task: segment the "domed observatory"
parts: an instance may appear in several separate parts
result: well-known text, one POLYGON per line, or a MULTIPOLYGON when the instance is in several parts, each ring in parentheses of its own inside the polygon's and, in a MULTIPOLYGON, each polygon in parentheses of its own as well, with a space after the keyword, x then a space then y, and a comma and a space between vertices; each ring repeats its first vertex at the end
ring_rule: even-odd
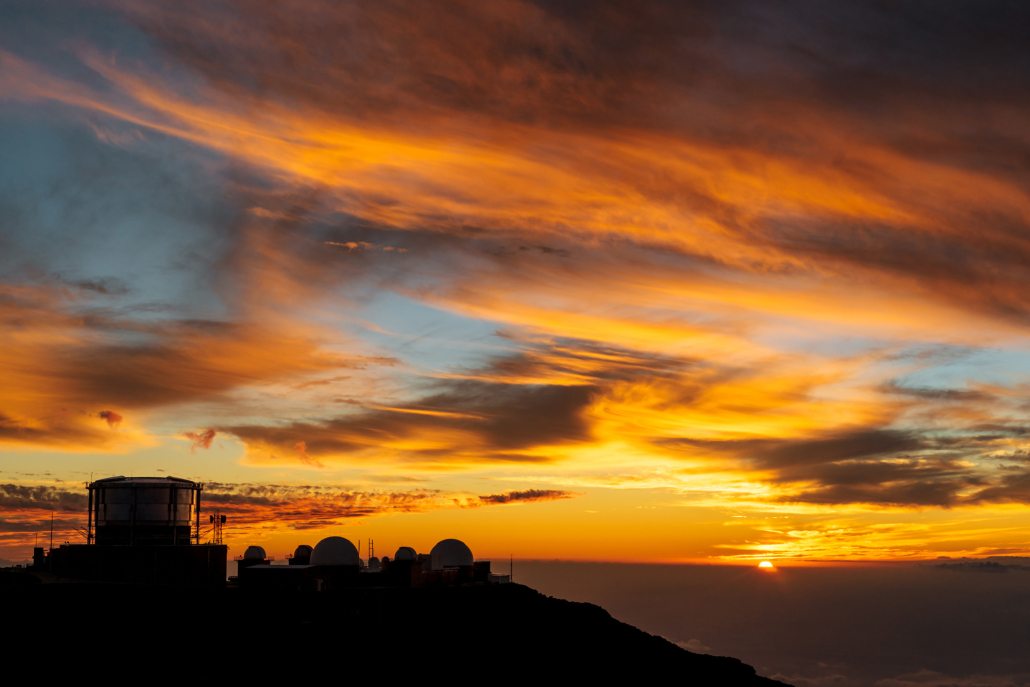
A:
POLYGON ((330 536, 317 543, 310 556, 310 565, 317 566, 345 566, 359 568, 360 561, 357 549, 354 544, 345 538, 337 536, 330 536))
POLYGON ((472 552, 464 542, 456 539, 446 539, 437 543, 430 552, 430 576, 437 576, 437 581, 446 584, 456 584, 472 582, 488 582, 490 578, 490 561, 475 562, 472 552))
POLYGON ((330 536, 318 542, 311 553, 310 566, 318 570, 314 573, 321 589, 330 589, 354 586, 358 575, 361 562, 356 546, 347 539, 339 536, 330 536))
POLYGON ((446 539, 437 543, 430 552, 429 559, 430 566, 429 579, 430 583, 458 584, 473 581, 473 555, 469 547, 462 541, 455 539, 446 539))
POLYGON ((249 561, 260 561, 264 562, 267 558, 267 555, 263 547, 252 545, 247 548, 243 556, 243 559, 249 561))
POLYGON ((401 546, 396 551, 392 559, 383 558, 383 573, 388 583, 397 586, 406 587, 415 586, 422 570, 415 549, 409 546, 401 546))
POLYGON ((252 545, 247 547, 242 557, 237 560, 237 570, 258 565, 264 565, 268 564, 266 551, 260 546, 252 545))
POLYGON ((309 565, 311 556, 313 550, 311 546, 305 544, 297 545, 292 557, 289 560, 289 565, 309 565))
POLYGON ((437 543, 430 552, 430 568, 435 571, 441 571, 451 568, 471 568, 474 561, 473 555, 469 547, 462 541, 455 539, 446 539, 437 543))
POLYGON ((393 561, 415 561, 417 558, 417 554, 414 548, 407 546, 402 546, 397 549, 393 561))

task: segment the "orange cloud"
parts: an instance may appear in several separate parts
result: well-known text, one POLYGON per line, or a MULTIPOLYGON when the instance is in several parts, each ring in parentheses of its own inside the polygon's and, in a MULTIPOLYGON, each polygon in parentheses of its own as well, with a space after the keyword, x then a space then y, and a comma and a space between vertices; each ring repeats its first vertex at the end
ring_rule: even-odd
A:
POLYGON ((194 451, 198 448, 209 449, 217 433, 214 429, 209 428, 198 432, 192 432, 190 431, 184 432, 183 436, 192 442, 191 451, 194 451))
POLYGON ((123 417, 117 412, 110 410, 102 410, 97 414, 100 418, 105 420, 110 428, 116 428, 121 424, 123 417))
MULTIPOLYGON (((1015 299, 1024 250, 1017 234, 1001 229, 970 243, 960 224, 986 212, 1022 217, 1030 208, 1018 185, 995 169, 983 170, 926 160, 869 132, 865 137, 842 133, 845 117, 834 112, 830 122, 808 102, 787 102, 775 118, 760 112, 741 113, 740 118, 771 135, 787 136, 801 127, 812 148, 837 152, 853 162, 842 166, 837 157, 748 145, 748 135, 735 145, 686 128, 670 132, 612 122, 569 127, 552 122, 543 97, 526 103, 542 110, 539 123, 520 122, 436 102, 442 95, 431 91, 401 100, 406 110, 370 120, 328 99, 330 93, 358 94, 385 108, 386 98, 368 92, 372 84, 338 70, 326 76, 339 88, 291 94, 292 75, 276 72, 275 62, 254 55, 261 81, 279 86, 290 105, 241 90, 227 81, 246 66, 201 58, 216 39, 250 55, 260 46, 223 35, 209 23, 171 10, 148 10, 139 20, 173 44, 173 51, 212 80, 213 88, 196 90, 188 99, 158 79, 86 51, 81 59, 112 87, 104 96, 46 74, 10 54, 9 92, 14 96, 59 100, 218 150, 299 184, 317 183, 336 199, 339 209, 384 226, 465 234, 463 227, 483 227, 498 235, 577 236, 587 242, 618 240, 673 249, 746 273, 804 272, 841 278, 858 271, 885 292, 901 287, 921 299, 989 309, 995 317, 1020 306, 1015 299), (941 243, 1004 260, 1008 277, 991 279, 970 261, 955 261, 941 243), (889 257, 898 250, 919 253, 919 261, 900 265, 889 257), (423 122, 417 133, 397 119, 402 113, 423 122), (925 202, 924 198, 948 198, 947 211, 925 202), (164 32, 177 22, 190 30, 174 37, 164 32), (971 279, 981 288, 966 288, 971 279)), ((334 11, 319 6, 318 25, 354 28, 367 20, 386 30, 384 45, 407 26, 415 34, 401 44, 415 54, 427 49, 437 68, 451 69, 487 57, 485 44, 442 45, 409 20, 372 7, 334 11)), ((303 61, 298 45, 259 28, 262 51, 270 44, 303 61)), ((490 83, 447 71, 464 92, 490 83)), ((504 11, 535 16, 541 11, 515 2, 504 11)), ((295 12, 304 16, 316 8, 300 2, 295 12)), ((706 114, 692 113, 704 126, 706 114)), ((519 35, 529 46, 534 36, 519 35)))
MULTIPOLYGON (((0 355, 0 363, 7 372, 0 398, 4 420, 0 427, 0 441, 29 445, 59 445, 69 447, 131 445, 149 441, 138 427, 123 427, 117 436, 105 436, 89 424, 83 409, 110 404, 144 411, 179 404, 222 398, 239 390, 349 368, 360 368, 377 361, 359 357, 352 358, 322 348, 316 330, 298 322, 290 325, 295 334, 283 334, 284 320, 270 313, 259 322, 206 322, 175 320, 141 323, 128 319, 94 317, 88 320, 76 316, 76 300, 48 288, 6 287, 0 318, 11 335, 0 355)), ((124 424, 123 412, 106 409, 98 414, 112 428, 124 424)))

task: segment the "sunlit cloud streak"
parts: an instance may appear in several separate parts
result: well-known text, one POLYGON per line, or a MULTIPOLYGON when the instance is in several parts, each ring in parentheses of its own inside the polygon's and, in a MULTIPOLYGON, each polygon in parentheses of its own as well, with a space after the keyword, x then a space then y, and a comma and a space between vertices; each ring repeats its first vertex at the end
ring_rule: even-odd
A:
POLYGON ((485 503, 492 504, 502 504, 570 498, 575 495, 565 491, 549 489, 528 489, 530 490, 512 491, 499 494, 495 494, 480 496, 480 500, 485 503))
MULTIPOLYGON (((478 496, 465 492, 445 492, 433 489, 396 491, 350 488, 321 484, 296 485, 210 482, 203 485, 202 499, 205 513, 215 510, 229 518, 234 538, 260 531, 272 523, 298 531, 323 528, 344 524, 348 521, 393 513, 410 513, 434 510, 479 508, 512 503, 522 503, 574 498, 575 494, 559 490, 515 490, 504 493, 478 496)), ((0 503, 6 514, 0 522, 0 541, 6 543, 30 541, 32 536, 49 530, 51 515, 55 516, 60 539, 75 538, 85 523, 86 497, 84 489, 75 491, 65 485, 0 483, 0 503)))

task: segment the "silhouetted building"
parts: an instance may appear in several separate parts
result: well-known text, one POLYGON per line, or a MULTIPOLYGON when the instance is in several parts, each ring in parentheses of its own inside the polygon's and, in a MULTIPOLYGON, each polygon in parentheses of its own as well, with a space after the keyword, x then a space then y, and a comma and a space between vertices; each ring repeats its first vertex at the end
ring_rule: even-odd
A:
POLYGON ((200 544, 200 510, 201 484, 176 477, 147 477, 129 478, 120 476, 97 480, 87 485, 89 497, 86 544, 64 545, 50 551, 41 567, 60 577, 83 580, 183 586, 221 586, 225 584, 227 546, 200 544))
MULTIPOLYGON (((45 554, 40 546, 33 550, 34 568, 68 579, 191 587, 225 585, 227 547, 220 544, 200 544, 200 507, 203 484, 175 477, 148 477, 130 478, 119 476, 97 480, 87 485, 89 497, 86 544, 66 544, 45 554)), ((400 546, 392 559, 375 557, 370 544, 369 563, 366 567, 353 543, 340 536, 322 538, 314 547, 299 545, 287 565, 273 565, 262 546, 249 546, 238 560, 237 583, 244 588, 314 591, 374 587, 412 588, 477 584, 506 581, 504 577, 490 574, 490 561, 475 561, 471 549, 459 539, 445 539, 437 543, 428 554, 418 554, 412 547, 400 546)))
POLYGON ((199 544, 201 484, 176 477, 148 477, 128 478, 119 476, 96 480, 88 485, 89 503, 87 542, 102 545, 134 545, 138 544, 167 545, 189 544, 192 538, 199 544))
POLYGON ((289 565, 309 565, 311 556, 313 550, 311 546, 302 543, 301 545, 297 546, 292 557, 289 560, 289 565))
POLYGON ((475 561, 470 548, 458 539, 445 539, 434 546, 430 554, 417 554, 413 548, 405 546, 399 548, 393 559, 385 557, 375 565, 363 567, 355 545, 344 537, 332 536, 320 541, 311 552, 308 564, 295 562, 299 555, 295 555, 288 566, 254 562, 239 568, 238 581, 242 589, 299 590, 317 591, 362 588, 397 587, 408 588, 494 583, 508 580, 505 576, 490 575, 490 561, 475 561))

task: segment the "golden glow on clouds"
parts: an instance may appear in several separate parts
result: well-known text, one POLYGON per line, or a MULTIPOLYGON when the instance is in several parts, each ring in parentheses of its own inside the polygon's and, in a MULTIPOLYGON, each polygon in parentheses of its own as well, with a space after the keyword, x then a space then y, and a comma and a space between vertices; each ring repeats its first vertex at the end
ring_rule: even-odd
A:
MULTIPOLYGON (((149 36, 163 59, 142 59, 74 42, 69 55, 80 75, 11 52, 0 52, 0 92, 8 100, 80 121, 104 145, 133 153, 158 141, 179 151, 240 207, 239 217, 212 231, 216 293, 206 294, 226 311, 210 320, 152 317, 104 306, 50 274, 33 284, 0 283, 0 443, 12 448, 4 470, 28 472, 28 450, 169 455, 185 449, 182 432, 214 431, 215 447, 194 446, 197 458, 218 453, 219 441, 237 453, 218 460, 226 482, 259 483, 265 475, 298 489, 313 480, 344 485, 333 495, 292 492, 268 501, 238 498, 242 537, 265 537, 287 551, 298 528, 314 536, 374 518, 377 538, 431 542, 433 528, 457 528, 497 555, 605 558, 609 541, 634 541, 643 527, 648 551, 618 556, 629 560, 776 560, 934 556, 1006 549, 1026 552, 1030 542, 1017 533, 1022 504, 1028 499, 1025 367, 1001 379, 972 368, 960 383, 951 367, 969 348, 1015 357, 1028 343, 1025 285, 1030 198, 1003 155, 953 153, 947 141, 975 141, 985 111, 1016 143, 1030 138, 1004 102, 950 107, 935 120, 920 95, 892 105, 890 122, 836 105, 804 87, 823 80, 793 71, 773 96, 723 63, 695 36, 699 75, 712 65, 728 71, 682 83, 658 68, 648 45, 613 63, 594 53, 594 36, 549 11, 519 1, 454 13, 398 15, 390 7, 295 2, 251 8, 226 29, 210 15, 177 9, 109 4, 149 36), (280 11, 333 35, 329 59, 315 57, 280 11), (479 508, 479 495, 556 489, 572 496, 479 508), (444 324, 412 334, 379 308, 439 313, 444 324), (453 321, 473 322, 490 355, 462 359, 465 333, 449 334, 453 321), (376 491, 376 479, 415 480, 387 492, 376 491), (188 157, 201 150, 235 171, 188 157), (496 45, 510 45, 514 56, 496 63, 496 45), (109 427, 101 411, 121 414, 123 423, 109 427), (408 305, 376 305, 385 292, 408 305), (418 347, 440 337, 432 354, 418 347)), ((19 528, 46 514, 45 502, 26 512, 19 528)))

